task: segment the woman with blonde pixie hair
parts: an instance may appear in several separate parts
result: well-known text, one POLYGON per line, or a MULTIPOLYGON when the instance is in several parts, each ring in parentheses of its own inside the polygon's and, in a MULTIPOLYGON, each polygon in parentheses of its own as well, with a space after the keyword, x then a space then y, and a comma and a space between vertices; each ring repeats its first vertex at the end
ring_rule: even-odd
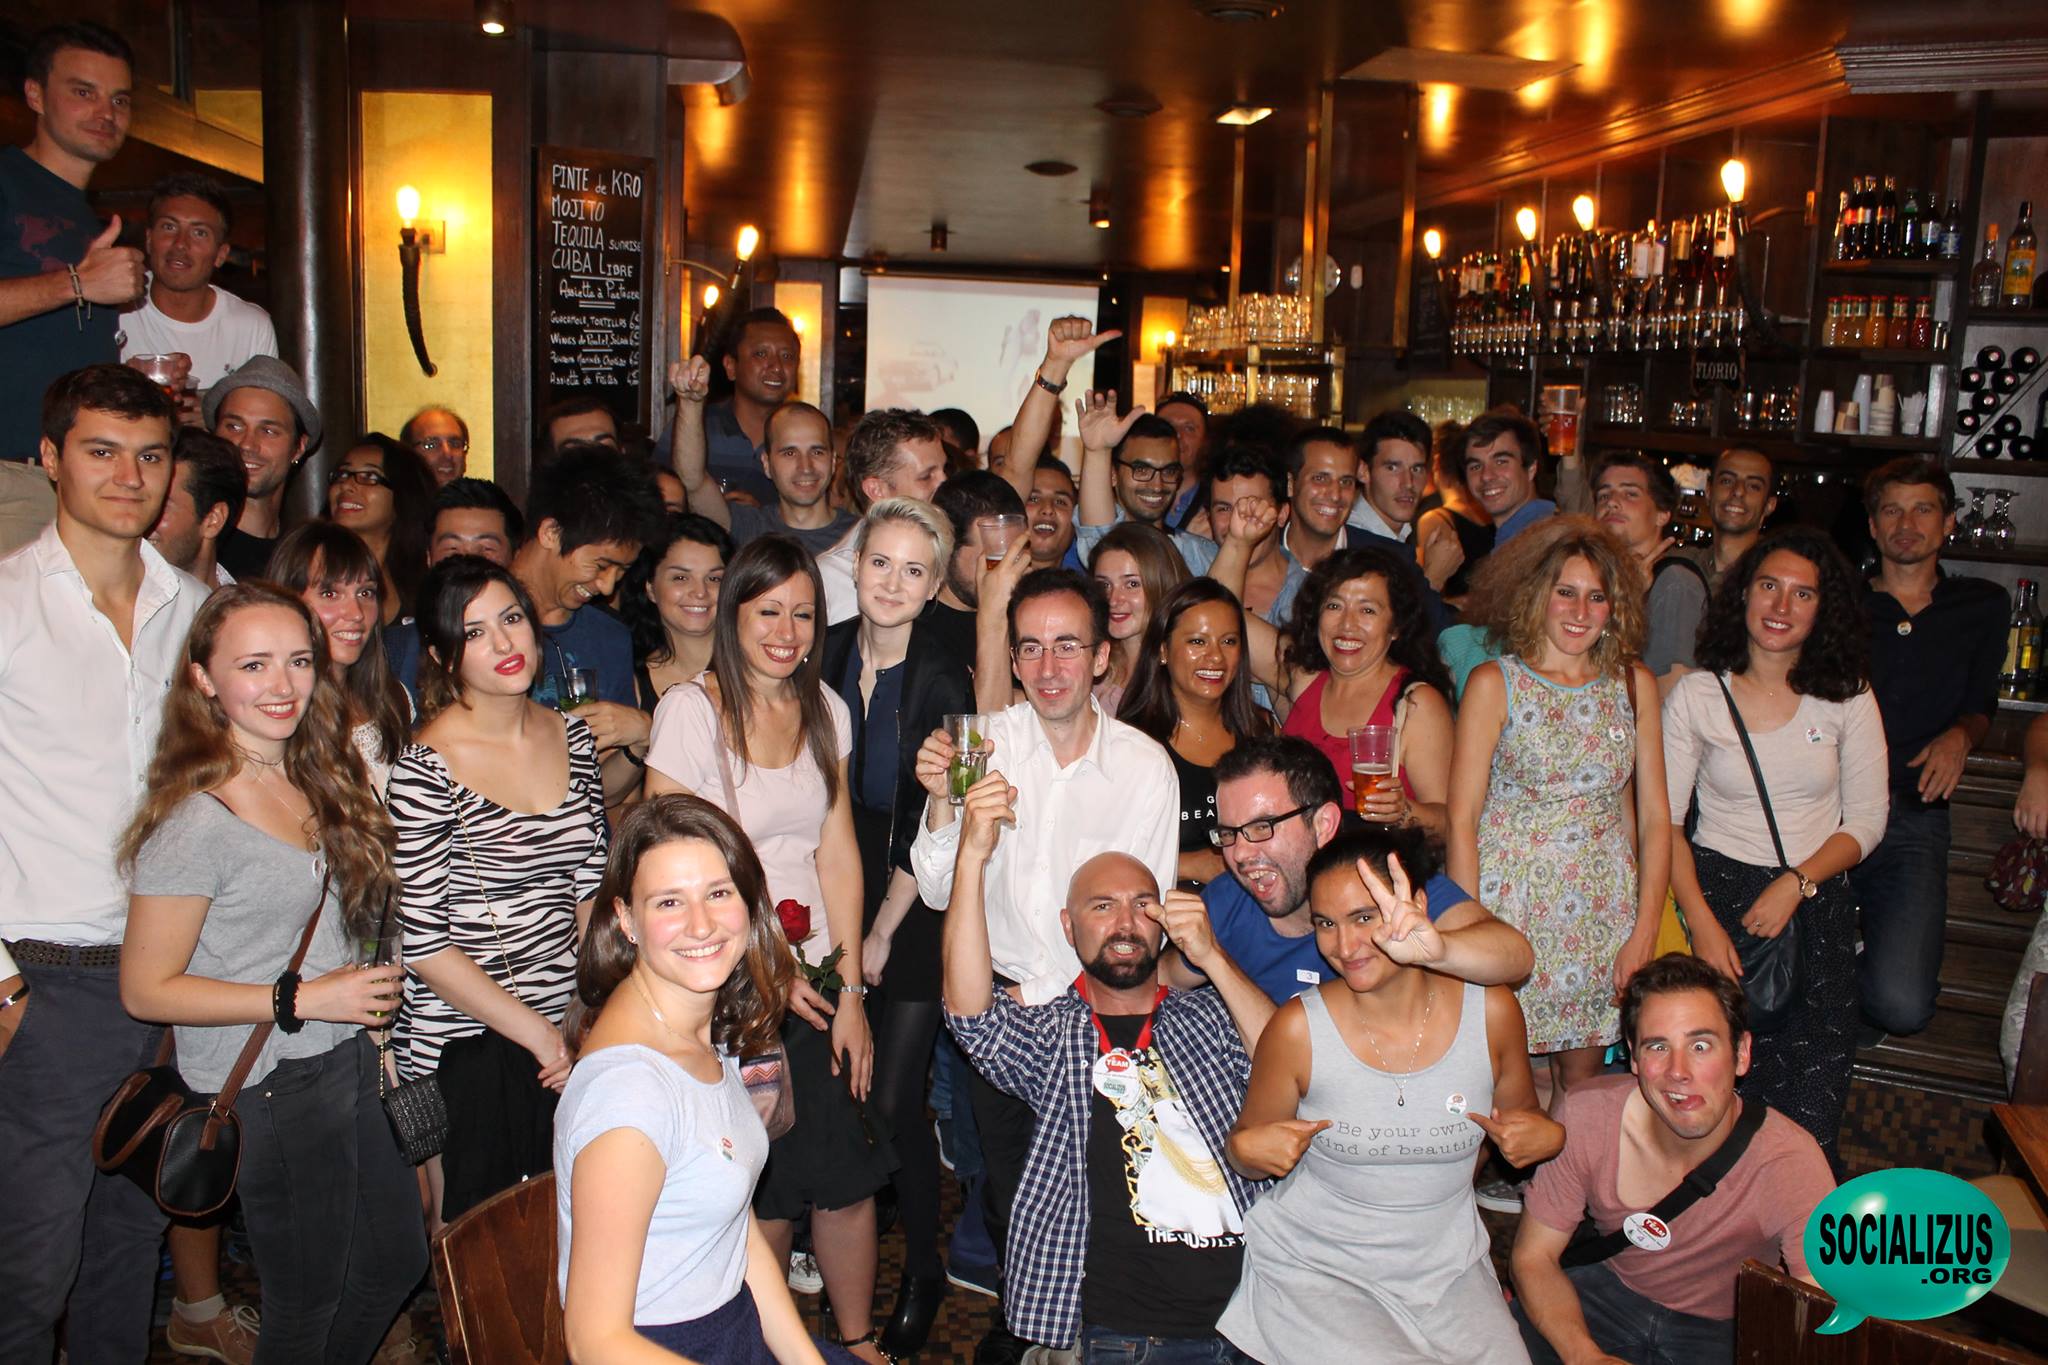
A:
POLYGON ((1468 603, 1468 614, 1505 652, 1472 670, 1458 717, 1448 808, 1450 875, 1531 940, 1536 966, 1519 991, 1532 1054, 1554 1054, 1553 1097, 1597 1072, 1606 1048, 1619 1038, 1616 990, 1651 954, 1669 880, 1670 837, 1656 681, 1638 661, 1646 626, 1644 574, 1624 545, 1588 517, 1558 517, 1525 532, 1491 557, 1468 603), (1622 802, 1634 778, 1634 836, 1622 802))

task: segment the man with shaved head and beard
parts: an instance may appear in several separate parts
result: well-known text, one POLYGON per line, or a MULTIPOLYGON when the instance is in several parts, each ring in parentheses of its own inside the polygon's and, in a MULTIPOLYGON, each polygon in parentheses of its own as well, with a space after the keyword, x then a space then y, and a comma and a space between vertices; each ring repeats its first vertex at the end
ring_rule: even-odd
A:
POLYGON ((966 794, 952 897, 944 920, 944 998, 949 1026, 969 1059, 993 1083, 1028 1103, 1036 1119, 1010 1222, 1004 1284, 1004 1313, 1017 1335, 1088 1360, 1143 1351, 1155 1360, 1242 1360, 1217 1337, 1215 1324, 1241 1277, 1244 1215, 1261 1189, 1223 1162, 1227 1134, 1242 1105, 1251 1058, 1273 1005, 1216 945, 1200 898, 1174 889, 1163 898, 1146 864, 1118 851, 1098 853, 1074 870, 1058 920, 1083 970, 1069 988, 1047 1004, 1030 1008, 993 981, 983 876, 1000 841, 1015 838, 1017 790, 993 770, 966 794), (1216 990, 1174 992, 1160 980, 1158 959, 1167 939, 1208 975, 1216 990))

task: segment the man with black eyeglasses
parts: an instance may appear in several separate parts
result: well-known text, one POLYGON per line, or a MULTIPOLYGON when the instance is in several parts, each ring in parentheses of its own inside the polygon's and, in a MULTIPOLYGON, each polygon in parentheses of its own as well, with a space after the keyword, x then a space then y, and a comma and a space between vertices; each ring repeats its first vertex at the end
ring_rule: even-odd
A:
MULTIPOLYGON (((1383 834, 1396 857, 1420 845, 1420 830, 1383 830, 1348 817, 1334 770, 1319 750, 1298 736, 1244 739, 1217 764, 1217 827, 1210 834, 1232 876, 1212 880, 1202 892, 1217 942, 1234 962, 1278 1004, 1319 984, 1332 973, 1317 947, 1310 915, 1307 868, 1315 853, 1334 838, 1346 822, 1383 834)), ((1439 872, 1423 888, 1430 925, 1410 931, 1423 937, 1423 966, 1479 985, 1504 984, 1520 980, 1534 964, 1531 946, 1517 930, 1493 917, 1471 894, 1439 872)), ((1181 990, 1201 985, 1205 977, 1174 952, 1161 963, 1164 979, 1181 990)))
MULTIPOLYGON (((1026 699, 988 718, 989 773, 1001 773, 1015 791, 1013 828, 1006 829, 984 867, 990 957, 998 987, 1016 986, 1022 1004, 1036 1007, 1064 995, 1082 970, 1060 921, 1064 891, 1077 869, 1100 853, 1128 854, 1148 869, 1156 886, 1173 886, 1178 861, 1179 789, 1171 759, 1156 741, 1105 713, 1092 696, 1092 684, 1109 664, 1108 604, 1100 586, 1072 570, 1045 568, 1025 573, 1010 596, 1007 619, 1011 656, 1026 699)), ((973 1073, 969 1087, 988 1169, 986 1221, 997 1248, 1005 1246, 1010 1210, 1030 1145, 1033 1116, 1029 1106, 973 1073)), ((917 776, 929 794, 926 818, 909 858, 925 905, 949 904, 962 827, 946 781, 954 744, 943 729, 926 738, 917 756, 917 776)), ((1000 1327, 976 1358, 991 1362, 1020 1357, 1012 1339, 1000 1327)))
POLYGON ((1083 447, 1080 487, 1080 528, 1077 547, 1084 558, 1110 526, 1128 519, 1165 528, 1164 520, 1180 492, 1183 475, 1175 430, 1166 421, 1137 407, 1119 418, 1113 406, 1113 393, 1089 394, 1081 403, 1079 424, 1083 447))
POLYGON ((465 477, 470 438, 466 422, 456 412, 444 407, 430 406, 420 410, 400 429, 399 440, 419 454, 428 466, 439 488, 465 477))

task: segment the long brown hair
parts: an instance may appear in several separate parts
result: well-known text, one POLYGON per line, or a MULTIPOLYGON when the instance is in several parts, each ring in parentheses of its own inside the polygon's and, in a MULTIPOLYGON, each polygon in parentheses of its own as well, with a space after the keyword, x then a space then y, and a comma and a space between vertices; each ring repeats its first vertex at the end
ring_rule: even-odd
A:
POLYGON ((1614 535, 1593 519, 1582 516, 1557 516, 1536 524, 1485 558, 1473 579, 1465 619, 1485 627, 1492 639, 1507 651, 1533 663, 1544 647, 1545 606, 1565 563, 1574 556, 1586 559, 1603 580, 1610 605, 1609 623, 1587 657, 1602 677, 1622 677, 1631 662, 1640 657, 1647 632, 1647 576, 1635 557, 1614 535))
POLYGON ((229 734, 229 723, 219 701, 203 693, 195 675, 207 667, 224 624, 237 611, 272 605, 292 612, 306 625, 314 656, 315 678, 304 716, 286 743, 284 770, 291 783, 307 798, 345 922, 353 932, 376 923, 399 886, 391 855, 395 834, 385 809, 372 790, 365 762, 352 742, 346 694, 331 676, 324 638, 309 609, 296 597, 266 582, 240 582, 216 590, 199 609, 186 640, 184 666, 177 669, 164 703, 164 720, 147 779, 147 796, 117 845, 118 867, 129 876, 140 849, 178 806, 192 796, 213 791, 234 775, 242 763, 229 734))
MULTIPOLYGON (((358 535, 333 521, 319 520, 306 522, 286 535, 273 550, 264 577, 299 596, 310 588, 333 589, 358 580, 379 584, 380 604, 384 577, 372 550, 358 535)), ((381 760, 394 763, 408 736, 409 714, 405 692, 391 672, 384 647, 381 611, 371 613, 362 654, 343 674, 343 683, 352 705, 352 716, 375 726, 381 760)))
POLYGON ((633 805, 619 823, 611 845, 607 867, 594 901, 596 908, 578 953, 577 984, 580 1000, 592 1009, 601 1008, 636 966, 638 953, 616 913, 621 904, 631 904, 634 881, 642 859, 655 848, 678 840, 697 839, 710 843, 722 856, 748 911, 749 929, 745 953, 719 991, 712 1015, 713 1044, 741 1056, 754 1056, 772 1045, 781 1026, 794 973, 791 952, 769 898, 766 876, 747 837, 728 813, 702 798, 672 792, 633 805))
POLYGON ((738 631, 738 614, 748 603, 803 574, 814 588, 814 640, 788 681, 798 701, 802 736, 824 781, 827 804, 837 801, 839 778, 836 732, 822 679, 826 599, 816 560, 808 549, 792 537, 772 533, 753 540, 736 553, 727 566, 716 609, 711 670, 718 683, 718 704, 726 746, 745 764, 752 763, 746 737, 755 696, 748 681, 738 631))

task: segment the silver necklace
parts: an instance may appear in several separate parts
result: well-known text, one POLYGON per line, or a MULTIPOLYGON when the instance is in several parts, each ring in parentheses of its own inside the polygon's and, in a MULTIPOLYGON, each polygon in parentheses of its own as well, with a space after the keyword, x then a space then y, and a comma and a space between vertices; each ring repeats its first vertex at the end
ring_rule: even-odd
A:
MULTIPOLYGON (((302 835, 310 844, 309 851, 315 854, 314 863, 316 875, 320 868, 321 843, 313 829, 317 817, 310 811, 302 816, 265 784, 260 770, 252 780, 252 784, 263 794, 296 822, 302 835)), ((265 760, 236 745, 237 752, 244 758, 264 769, 281 772, 284 760, 265 760)))
POLYGON ((1365 1032, 1365 1037, 1381 1064, 1381 1070, 1394 1079, 1397 1089, 1397 1107, 1405 1107, 1405 1082, 1415 1074, 1420 1048, 1425 1037, 1434 995, 1429 983, 1425 980, 1425 1004, 1421 1023, 1406 1073, 1395 1073, 1388 1063, 1369 1027, 1365 1032))

